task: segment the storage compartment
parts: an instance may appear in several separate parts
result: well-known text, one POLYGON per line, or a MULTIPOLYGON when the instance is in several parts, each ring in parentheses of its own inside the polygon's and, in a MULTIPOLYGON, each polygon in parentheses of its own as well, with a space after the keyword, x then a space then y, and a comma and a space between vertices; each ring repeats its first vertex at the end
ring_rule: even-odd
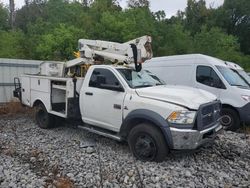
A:
POLYGON ((40 69, 40 75, 49 76, 61 77, 63 76, 64 68, 64 63, 60 62, 43 62, 42 64, 41 62, 40 69))
POLYGON ((66 114, 66 97, 67 99, 66 92, 66 81, 52 81, 51 84, 51 101, 52 111, 55 111, 64 114, 66 114))

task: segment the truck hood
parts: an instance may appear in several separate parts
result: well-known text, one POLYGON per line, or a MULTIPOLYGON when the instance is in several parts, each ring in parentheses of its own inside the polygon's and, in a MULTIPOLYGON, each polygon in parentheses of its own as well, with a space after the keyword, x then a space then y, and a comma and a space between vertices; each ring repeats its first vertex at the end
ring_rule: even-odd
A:
POLYGON ((144 88, 136 89, 137 94, 141 97, 150 98, 150 99, 159 100, 166 102, 168 102, 174 104, 191 109, 198 110, 199 106, 202 104, 210 102, 216 100, 216 96, 208 92, 203 90, 190 87, 182 86, 178 86, 165 85, 161 86, 149 87, 144 88))

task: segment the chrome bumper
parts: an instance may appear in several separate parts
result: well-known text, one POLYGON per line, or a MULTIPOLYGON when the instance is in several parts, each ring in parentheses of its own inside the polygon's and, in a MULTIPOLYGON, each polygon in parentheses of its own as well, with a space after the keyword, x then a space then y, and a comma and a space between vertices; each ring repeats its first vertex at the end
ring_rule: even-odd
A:
POLYGON ((172 135, 173 143, 173 149, 180 150, 187 149, 187 150, 191 149, 195 149, 202 145, 214 140, 215 136, 222 128, 222 127, 219 122, 213 126, 202 131, 200 131, 189 129, 180 129, 171 127, 170 130, 172 135))

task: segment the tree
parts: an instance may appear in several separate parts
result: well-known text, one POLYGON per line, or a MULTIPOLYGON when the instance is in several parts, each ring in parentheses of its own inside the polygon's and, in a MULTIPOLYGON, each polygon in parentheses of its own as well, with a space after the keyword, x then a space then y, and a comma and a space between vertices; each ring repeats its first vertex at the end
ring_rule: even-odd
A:
POLYGON ((186 21, 185 26, 191 33, 193 35, 198 32, 200 32, 202 25, 206 24, 206 22, 209 12, 207 8, 206 9, 206 4, 205 0, 200 0, 197 2, 194 0, 188 0, 187 7, 185 11, 185 17, 186 15, 185 23, 186 21))
POLYGON ((159 56, 192 53, 202 53, 237 62, 241 62, 245 68, 249 66, 246 62, 250 62, 250 57, 243 54, 250 54, 250 37, 249 14, 250 10, 248 0, 225 0, 223 6, 216 8, 207 8, 204 0, 188 0, 187 8, 184 12, 178 11, 177 15, 167 19, 164 11, 159 11, 155 13, 151 12, 149 0, 128 0, 129 8, 123 11, 119 4, 119 0, 25 0, 25 5, 15 12, 16 16, 15 23, 15 30, 11 31, 9 21, 9 10, 0 3, 0 57, 9 57, 33 59, 56 60, 64 60, 73 58, 73 51, 77 50, 77 40, 80 38, 85 38, 124 42, 143 35, 151 35, 153 39, 153 45, 154 57, 159 56))
POLYGON ((10 19, 9 18, 10 22, 10 25, 12 29, 14 28, 15 14, 14 16, 15 7, 14 0, 9 0, 9 4, 10 16, 9 15, 10 19))
POLYGON ((73 58, 73 52, 78 50, 77 49, 77 43, 78 39, 86 37, 86 34, 81 31, 73 26, 69 26, 64 24, 59 24, 53 31, 47 34, 42 35, 39 43, 35 50, 36 50, 37 56, 39 59, 46 60, 68 60, 73 58))
POLYGON ((241 46, 241 50, 246 54, 250 54, 250 37, 249 39, 250 33, 250 5, 249 0, 225 0, 223 7, 226 17, 226 21, 224 27, 226 27, 228 34, 232 34, 237 36, 239 39, 241 46))
POLYGON ((151 3, 147 0, 128 0, 127 3, 128 3, 128 7, 132 8, 145 7, 149 8, 150 4, 151 3))
POLYGON ((8 27, 8 12, 7 8, 4 7, 2 3, 0 3, 0 30, 6 30, 8 27))
POLYGON ((165 19, 166 17, 166 15, 164 11, 158 11, 154 13, 153 13, 156 19, 156 20, 161 21, 165 19))
POLYGON ((44 0, 37 0, 33 1, 27 0, 25 2, 26 4, 20 9, 16 11, 15 24, 16 27, 19 28, 25 32, 27 31, 27 25, 30 23, 35 23, 35 22, 38 18, 45 17, 44 14, 44 8, 46 4, 46 1, 44 0))
POLYGON ((0 47, 0 57, 9 58, 24 58, 24 54, 22 46, 23 40, 24 39, 23 34, 22 32, 18 30, 19 31, 9 31, 11 32, 4 31, 0 31, 0 40, 1 38, 0 47))
POLYGON ((158 31, 158 36, 160 36, 160 38, 156 37, 157 46, 154 45, 155 53, 154 55, 159 56, 176 55, 189 53, 191 52, 193 48, 193 44, 192 39, 189 32, 185 31, 183 26, 179 24, 173 25, 175 24, 170 24, 172 25, 166 25, 164 28, 163 26, 161 31, 158 31))
POLYGON ((208 28, 204 26, 201 31, 201 32, 196 34, 194 37, 194 52, 196 53, 200 53, 205 54, 223 59, 232 61, 236 62, 240 62, 239 57, 243 55, 240 52, 239 44, 236 37, 232 36, 233 35, 228 35, 218 28, 213 27, 215 28, 208 29, 208 28))

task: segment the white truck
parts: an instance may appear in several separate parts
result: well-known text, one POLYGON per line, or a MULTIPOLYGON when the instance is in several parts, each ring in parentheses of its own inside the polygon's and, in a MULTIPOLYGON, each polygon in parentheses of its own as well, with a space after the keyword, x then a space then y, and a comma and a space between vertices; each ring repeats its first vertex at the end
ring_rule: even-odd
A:
MULTIPOLYGON (((36 107, 36 118, 38 126, 42 128, 50 128, 54 126, 57 117, 74 120, 78 123, 78 127, 119 141, 127 141, 134 156, 143 161, 162 161, 169 152, 171 150, 194 149, 214 139, 214 137, 221 128, 219 121, 220 113, 220 103, 215 96, 205 91, 193 88, 183 87, 166 86, 154 75, 145 71, 140 71, 137 61, 144 60, 152 57, 152 52, 150 46, 151 39, 148 37, 143 37, 123 44, 120 44, 102 41, 80 40, 80 46, 81 58, 69 62, 64 66, 67 68, 72 68, 77 71, 77 66, 81 65, 80 70, 86 68, 86 62, 98 62, 89 67, 85 76, 81 77, 53 76, 49 75, 25 75, 21 76, 20 88, 14 91, 15 96, 20 97, 22 103, 30 107, 36 107), (131 68, 126 66, 116 65, 98 65, 101 59, 112 59, 116 61, 125 61, 128 63, 135 63, 137 68, 131 68)), ((60 67, 61 63, 53 67, 60 67)), ((72 70, 68 70, 68 74, 72 73, 72 70)), ((54 75, 56 71, 51 71, 54 75)), ((81 71, 77 73, 81 75, 81 71)))

